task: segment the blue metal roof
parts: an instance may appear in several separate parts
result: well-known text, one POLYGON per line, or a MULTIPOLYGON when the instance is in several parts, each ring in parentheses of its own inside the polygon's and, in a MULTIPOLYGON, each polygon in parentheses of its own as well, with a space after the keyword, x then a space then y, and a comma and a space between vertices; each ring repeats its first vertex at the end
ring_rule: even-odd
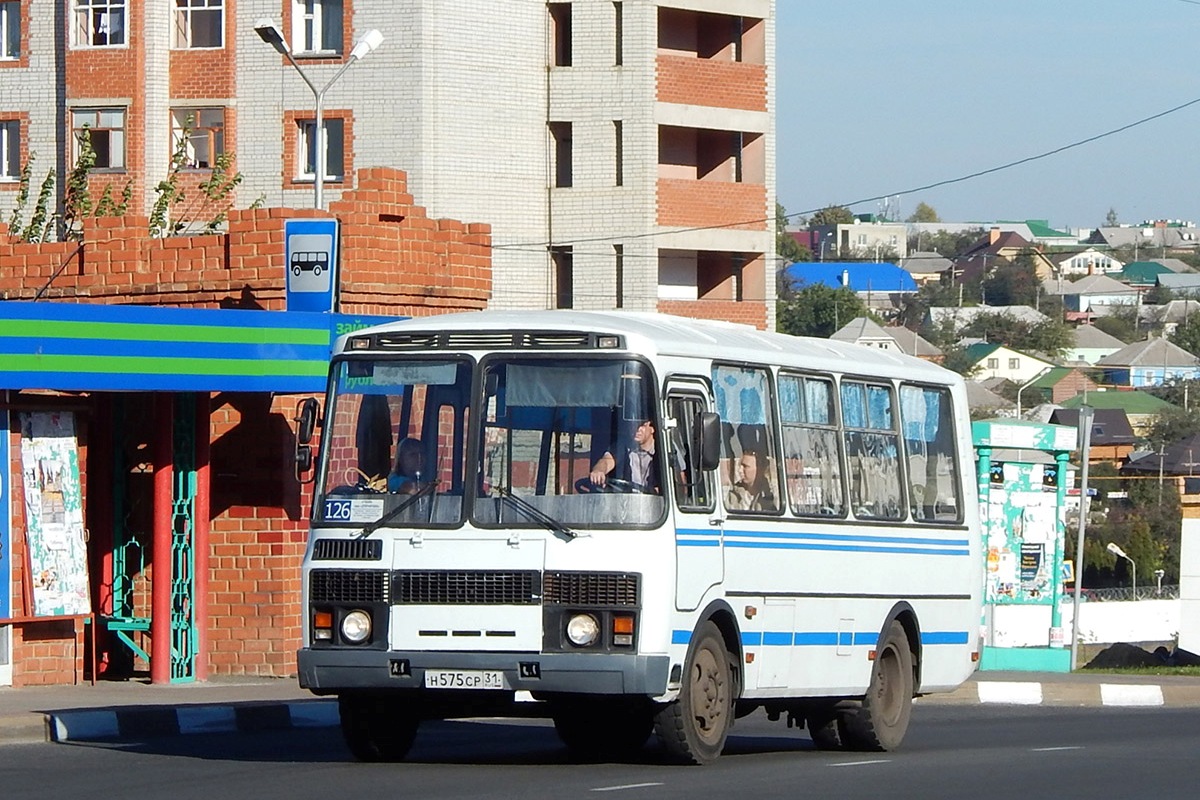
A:
POLYGON ((910 273, 894 264, 885 262, 798 262, 787 266, 785 275, 797 283, 799 289, 805 284, 823 284, 835 288, 847 286, 857 293, 876 292, 917 292, 917 286, 910 273))

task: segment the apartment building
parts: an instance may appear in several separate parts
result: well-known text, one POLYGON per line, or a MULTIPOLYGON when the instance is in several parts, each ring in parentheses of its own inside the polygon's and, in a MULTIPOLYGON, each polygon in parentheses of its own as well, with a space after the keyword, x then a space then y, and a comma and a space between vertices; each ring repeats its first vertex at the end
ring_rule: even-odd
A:
POLYGON ((488 222, 494 231, 494 307, 626 308, 725 318, 766 326, 774 319, 774 0, 579 0, 547 3, 528 0, 230 0, 0 0, 0 221, 9 219, 21 168, 35 152, 31 206, 47 169, 66 176, 78 154, 77 134, 87 125, 97 158, 90 181, 93 196, 131 186, 134 211, 149 212, 177 142, 187 133, 187 185, 204 181, 221 151, 233 154, 243 178, 235 203, 307 207, 313 204, 315 92, 322 92, 325 147, 324 205, 351 187, 356 169, 380 165, 406 170, 413 198, 433 216, 488 222), (313 88, 254 31, 262 18, 274 20, 313 88), (385 37, 379 49, 347 68, 354 42, 374 28, 385 37))

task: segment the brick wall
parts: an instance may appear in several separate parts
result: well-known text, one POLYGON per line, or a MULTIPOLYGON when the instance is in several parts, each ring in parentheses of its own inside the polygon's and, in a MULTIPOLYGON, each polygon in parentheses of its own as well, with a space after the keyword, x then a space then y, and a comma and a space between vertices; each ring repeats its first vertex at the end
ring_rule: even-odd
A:
POLYGON ((764 185, 715 181, 702 181, 668 178, 661 178, 657 180, 658 224, 664 226, 698 227, 717 226, 731 230, 765 230, 773 215, 766 207, 767 193, 764 185))
MULTIPOLYGON (((300 565, 305 547, 310 496, 292 477, 292 425, 296 396, 220 392, 210 398, 210 557, 206 662, 209 674, 287 675, 294 672, 300 633, 300 565)), ((144 216, 88 220, 83 248, 74 243, 21 244, 8 240, 0 223, 0 298, 29 300, 50 281, 45 297, 66 302, 283 309, 286 304, 283 227, 286 218, 323 216, 317 211, 274 208, 232 212, 227 234, 160 239, 149 239, 144 216)), ((359 171, 355 188, 331 204, 331 213, 341 221, 342 309, 345 313, 418 316, 485 308, 491 293, 490 226, 429 218, 412 200, 403 172, 380 168, 359 171)), ((69 621, 26 624, 14 628, 14 684, 70 683, 83 668, 85 643, 69 621)), ((135 580, 135 614, 149 616, 150 559, 147 551, 146 568, 135 580)), ((19 508, 14 509, 14 564, 25 563, 19 508)), ((20 487, 19 436, 14 435, 10 473, 20 487)), ((20 580, 14 589, 14 614, 25 614, 20 580)), ((81 425, 81 459, 87 459, 85 427, 81 425)), ((90 553, 93 570, 99 571, 99 553, 90 553)), ((92 459, 109 459, 111 454, 94 451, 92 459)), ((150 640, 143 635, 140 644, 149 651, 150 640)))
POLYGON ((660 53, 657 57, 657 100, 660 102, 765 112, 767 107, 766 67, 762 65, 720 61, 660 53))

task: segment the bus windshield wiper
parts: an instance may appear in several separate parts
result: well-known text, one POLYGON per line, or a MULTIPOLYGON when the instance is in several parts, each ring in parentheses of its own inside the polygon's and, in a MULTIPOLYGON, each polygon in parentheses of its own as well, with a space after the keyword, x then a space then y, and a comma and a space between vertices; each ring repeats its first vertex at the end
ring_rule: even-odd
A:
POLYGON ((518 510, 552 532, 563 535, 570 541, 580 536, 579 532, 560 522, 553 517, 517 495, 511 489, 501 486, 496 486, 495 490, 500 498, 510 503, 518 510))
POLYGON ((432 493, 439 482, 435 480, 428 483, 423 486, 401 503, 374 522, 364 527, 355 538, 360 539, 368 537, 382 526, 410 507, 418 500, 432 493))

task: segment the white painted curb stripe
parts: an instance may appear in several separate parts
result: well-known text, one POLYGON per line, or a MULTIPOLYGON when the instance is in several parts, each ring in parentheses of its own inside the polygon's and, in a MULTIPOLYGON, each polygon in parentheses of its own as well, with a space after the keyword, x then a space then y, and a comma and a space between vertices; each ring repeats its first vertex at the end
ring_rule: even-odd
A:
POLYGON ((228 732, 237 730, 236 714, 233 708, 228 706, 193 706, 178 708, 176 713, 180 734, 186 734, 228 732))
POLYGON ((119 736, 119 726, 116 711, 82 711, 54 717, 55 727, 55 740, 60 742, 75 739, 113 738, 119 736))
POLYGON ((976 684, 980 703, 994 703, 1024 705, 1034 705, 1041 704, 1043 699, 1041 683, 1036 682, 981 681, 976 684))
POLYGON ((1100 684, 1102 704, 1106 706, 1160 706, 1165 705, 1161 687, 1157 685, 1100 684))

